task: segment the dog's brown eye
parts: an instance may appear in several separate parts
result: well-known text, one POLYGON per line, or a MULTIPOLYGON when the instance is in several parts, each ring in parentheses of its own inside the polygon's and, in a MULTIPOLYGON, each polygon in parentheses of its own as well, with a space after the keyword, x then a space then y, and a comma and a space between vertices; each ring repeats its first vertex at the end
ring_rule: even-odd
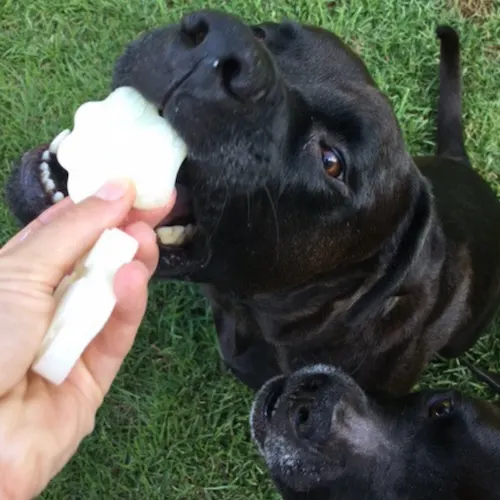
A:
POLYGON ((429 413, 429 418, 434 419, 438 419, 450 416, 454 410, 454 401, 449 397, 444 398, 440 398, 431 402, 428 409, 429 413))
POLYGON ((322 159, 325 171, 330 177, 338 178, 342 174, 343 170, 343 166, 342 161, 339 154, 336 150, 329 148, 322 148, 322 159))

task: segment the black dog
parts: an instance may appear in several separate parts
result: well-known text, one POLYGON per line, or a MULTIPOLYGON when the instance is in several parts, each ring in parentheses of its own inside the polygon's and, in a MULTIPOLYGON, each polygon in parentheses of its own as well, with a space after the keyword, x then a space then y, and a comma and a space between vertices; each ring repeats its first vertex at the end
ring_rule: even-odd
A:
POLYGON ((470 398, 453 391, 424 391, 390 399, 377 395, 367 395, 347 374, 326 365, 315 365, 301 370, 286 378, 281 376, 268 382, 257 394, 251 413, 252 433, 269 469, 274 482, 285 500, 432 500, 439 498, 450 500, 500 500, 499 476, 500 470, 500 407, 470 398))
MULTIPOLYGON (((451 28, 441 28, 442 54, 436 157, 411 159, 389 102, 377 89, 363 62, 334 35, 318 28, 289 23, 247 26, 233 16, 204 10, 187 16, 180 23, 150 32, 133 42, 117 62, 113 86, 133 86, 159 108, 188 144, 189 154, 178 176, 180 198, 175 211, 166 223, 176 225, 196 224, 194 237, 179 246, 162 246, 158 277, 202 283, 210 300, 224 360, 240 380, 256 389, 271 377, 313 363, 330 363, 342 367, 365 388, 380 389, 396 394, 408 392, 428 361, 437 353, 456 357, 472 346, 492 318, 500 299, 500 205, 487 184, 472 170, 464 148, 462 135, 458 37, 451 28)), ((51 204, 52 191, 40 179, 39 164, 46 145, 27 153, 9 181, 8 194, 12 210, 25 224, 51 204)), ((66 175, 50 154, 51 187, 66 194, 66 175)))

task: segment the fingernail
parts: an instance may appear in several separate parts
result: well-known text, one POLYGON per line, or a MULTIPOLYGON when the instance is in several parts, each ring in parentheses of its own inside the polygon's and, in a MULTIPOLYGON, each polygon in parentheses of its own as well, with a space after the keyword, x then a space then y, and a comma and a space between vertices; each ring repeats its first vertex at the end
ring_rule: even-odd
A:
POLYGON ((130 188, 131 182, 127 179, 118 179, 106 183, 96 192, 94 196, 103 200, 110 201, 115 201, 119 199, 124 197, 130 188))

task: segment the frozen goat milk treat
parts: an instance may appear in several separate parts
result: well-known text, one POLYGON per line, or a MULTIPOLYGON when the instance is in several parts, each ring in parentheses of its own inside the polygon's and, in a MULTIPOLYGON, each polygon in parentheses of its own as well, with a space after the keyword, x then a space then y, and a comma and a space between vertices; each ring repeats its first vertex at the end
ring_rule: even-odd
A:
POLYGON ((59 163, 68 173, 68 195, 76 203, 91 195, 108 180, 119 178, 129 178, 135 185, 137 195, 134 207, 140 209, 151 209, 163 206, 168 202, 174 189, 177 173, 187 154, 187 146, 167 121, 159 115, 157 108, 132 87, 119 87, 104 100, 87 102, 79 107, 74 116, 74 126, 72 131, 63 131, 58 138, 56 155, 59 163))
MULTIPOLYGON (((187 147, 180 137, 165 119, 160 117, 156 108, 131 87, 119 87, 104 100, 88 102, 79 107, 75 115, 73 130, 64 130, 51 143, 50 152, 56 155, 59 163, 68 173, 68 195, 76 203, 93 194, 107 181, 118 178, 128 178, 134 183, 136 192, 134 208, 146 210, 164 206, 169 200, 173 192, 178 171, 187 154, 187 147)), ((114 277, 119 268, 133 259, 138 247, 136 240, 118 229, 111 229, 104 232, 93 248, 77 265, 73 274, 63 279, 54 293, 56 311, 32 368, 33 371, 56 385, 63 382, 87 346, 106 324, 116 304, 113 288, 114 277)))
POLYGON ((87 346, 103 328, 111 315, 116 304, 116 298, 114 292, 114 278, 120 267, 133 259, 138 249, 138 244, 136 240, 119 229, 109 229, 104 232, 88 254, 78 262, 73 273, 62 280, 54 294, 56 301, 56 311, 31 370, 58 386, 64 381, 87 346))

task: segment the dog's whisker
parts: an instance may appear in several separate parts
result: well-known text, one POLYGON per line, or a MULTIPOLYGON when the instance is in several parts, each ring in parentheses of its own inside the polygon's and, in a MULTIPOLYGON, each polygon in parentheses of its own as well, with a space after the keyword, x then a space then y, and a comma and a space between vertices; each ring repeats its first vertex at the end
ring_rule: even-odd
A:
POLYGON ((266 193, 269 200, 274 219, 275 228, 276 232, 276 243, 275 247, 276 251, 276 261, 278 264, 279 258, 280 244, 280 240, 279 221, 277 211, 272 199, 271 194, 267 186, 263 186, 265 187, 263 188, 266 193))
POLYGON ((209 242, 214 238, 216 234, 220 224, 227 204, 229 197, 229 187, 226 186, 225 195, 225 197, 220 210, 219 213, 218 218, 209 235, 208 240, 209 242))
POLYGON ((247 191, 246 195, 247 203, 247 227, 250 227, 251 225, 251 195, 250 191, 247 191))

